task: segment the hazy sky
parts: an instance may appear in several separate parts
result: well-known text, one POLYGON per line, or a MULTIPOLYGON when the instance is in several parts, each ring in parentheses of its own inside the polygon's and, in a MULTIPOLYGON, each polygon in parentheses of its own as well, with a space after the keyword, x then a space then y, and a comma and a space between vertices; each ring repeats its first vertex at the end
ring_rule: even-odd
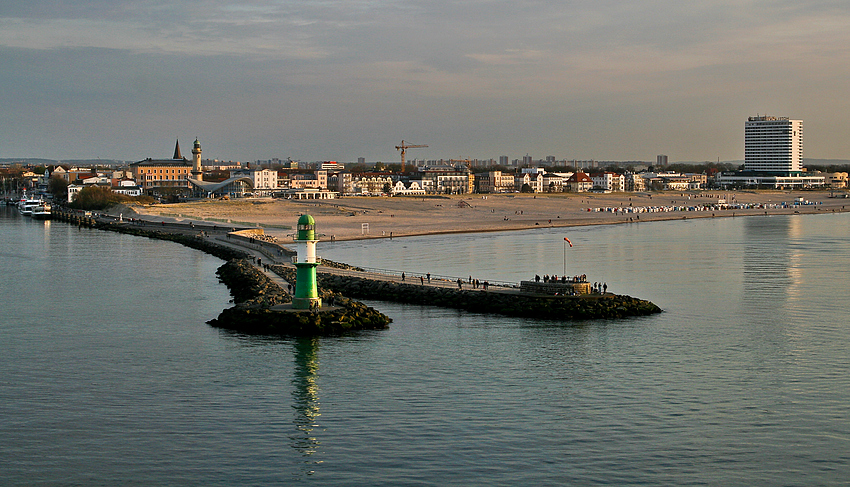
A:
POLYGON ((397 161, 400 140, 430 147, 410 150, 407 157, 434 158, 546 157, 609 160, 652 160, 663 152, 673 161, 742 160, 745 117, 762 113, 804 120, 806 158, 850 158, 850 1, 829 1, 533 0, 306 0, 0 0, 0 157, 103 158, 131 160, 170 157, 178 137, 187 156, 195 136, 200 138, 205 157, 246 161, 276 157, 300 160, 397 161))

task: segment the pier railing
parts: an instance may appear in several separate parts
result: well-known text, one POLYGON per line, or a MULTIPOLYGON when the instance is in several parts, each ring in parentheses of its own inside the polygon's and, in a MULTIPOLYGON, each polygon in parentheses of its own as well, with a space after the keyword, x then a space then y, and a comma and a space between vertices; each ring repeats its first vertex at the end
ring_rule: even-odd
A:
MULTIPOLYGON (((472 284, 468 277, 452 276, 432 273, 429 279, 426 273, 367 267, 357 267, 358 270, 325 266, 321 266, 318 271, 348 276, 382 279, 413 284, 424 284, 439 287, 457 287, 458 278, 462 282, 464 289, 471 289, 472 284), (402 273, 406 275, 402 282, 402 273)), ((519 284, 515 282, 493 280, 472 276, 473 280, 478 278, 479 288, 486 280, 489 287, 495 287, 513 289, 519 289, 519 284)))

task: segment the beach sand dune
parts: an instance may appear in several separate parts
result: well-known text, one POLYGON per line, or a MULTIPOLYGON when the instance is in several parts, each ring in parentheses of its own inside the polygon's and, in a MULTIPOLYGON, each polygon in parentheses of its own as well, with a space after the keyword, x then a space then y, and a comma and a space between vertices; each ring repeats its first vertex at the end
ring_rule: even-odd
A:
POLYGON ((163 217, 187 220, 202 220, 240 224, 260 224, 266 226, 266 234, 284 236, 293 232, 283 227, 294 227, 299 215, 306 213, 313 215, 323 239, 345 240, 367 238, 384 238, 426 234, 495 231, 617 223, 639 223, 661 220, 700 218, 844 211, 850 200, 830 197, 830 192, 747 191, 715 192, 594 193, 516 194, 472 195, 416 197, 349 197, 332 200, 288 200, 265 198, 233 200, 207 200, 133 207, 133 211, 150 218, 163 217), (799 197, 809 201, 821 203, 793 208, 769 208, 735 209, 697 212, 687 211, 632 213, 601 211, 595 209, 616 208, 685 207, 716 203, 722 199, 730 203, 761 205, 791 204, 799 197))

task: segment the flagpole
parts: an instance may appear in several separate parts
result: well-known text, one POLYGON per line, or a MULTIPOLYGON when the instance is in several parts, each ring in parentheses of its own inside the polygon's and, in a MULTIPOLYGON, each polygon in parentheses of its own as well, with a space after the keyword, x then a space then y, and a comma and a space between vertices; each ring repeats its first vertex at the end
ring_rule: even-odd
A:
POLYGON ((571 248, 572 244, 570 240, 566 237, 564 237, 564 246, 563 267, 563 276, 566 276, 566 259, 567 249, 567 245, 568 243, 571 248))

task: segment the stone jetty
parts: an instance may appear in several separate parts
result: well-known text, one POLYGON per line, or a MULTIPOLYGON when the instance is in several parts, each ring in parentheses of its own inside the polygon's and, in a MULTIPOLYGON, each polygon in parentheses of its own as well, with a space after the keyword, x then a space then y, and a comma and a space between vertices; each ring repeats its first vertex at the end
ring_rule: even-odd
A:
MULTIPOLYGON (((613 319, 648 315, 662 312, 660 308, 651 302, 624 295, 608 294, 584 294, 576 296, 548 295, 511 290, 489 291, 465 289, 457 289, 370 279, 361 277, 324 273, 320 270, 317 277, 319 287, 356 298, 445 307, 477 312, 540 319, 567 321, 598 319, 613 319)), ((274 270, 286 279, 294 279, 294 271, 290 268, 275 265, 274 270)))
POLYGON ((232 260, 221 266, 217 272, 220 280, 231 290, 236 306, 225 310, 215 319, 207 322, 212 326, 249 334, 304 336, 336 335, 357 330, 387 328, 392 319, 372 308, 329 290, 324 290, 321 294, 322 301, 329 304, 317 310, 305 310, 293 309, 291 305, 292 297, 247 260, 232 260))

